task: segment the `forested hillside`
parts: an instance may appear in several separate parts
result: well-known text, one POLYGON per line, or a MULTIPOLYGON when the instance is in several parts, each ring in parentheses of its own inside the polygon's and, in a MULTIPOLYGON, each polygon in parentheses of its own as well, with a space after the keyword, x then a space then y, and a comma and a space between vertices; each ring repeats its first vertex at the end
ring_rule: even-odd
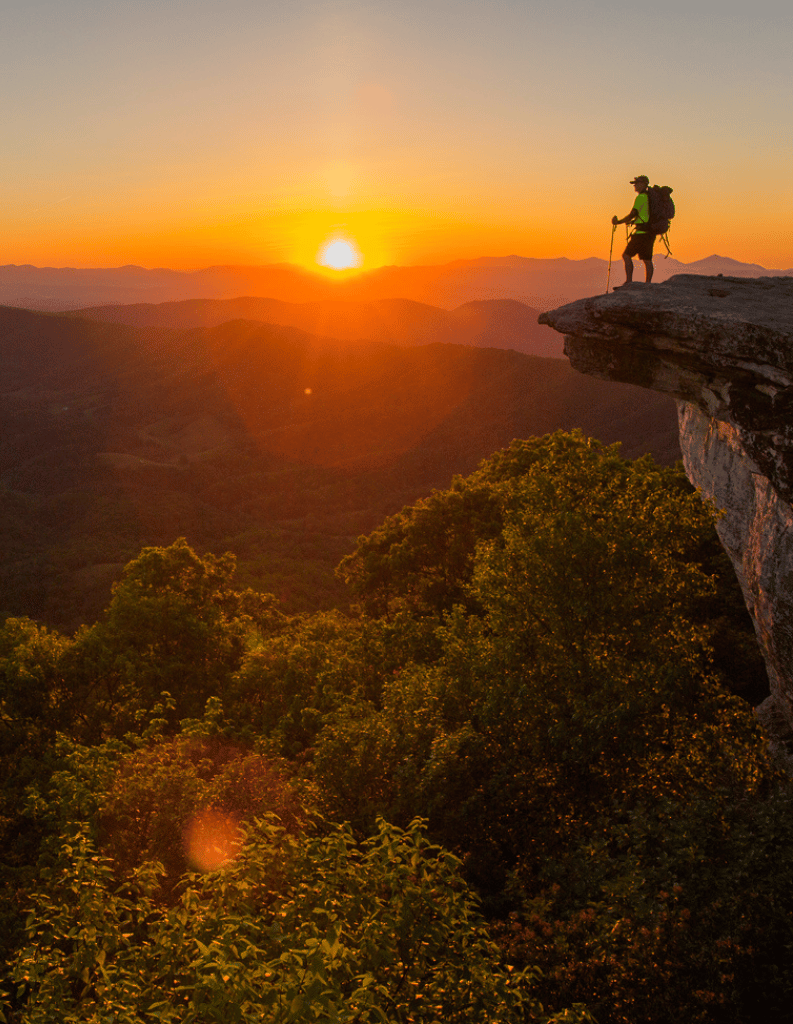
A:
POLYGON ((198 554, 185 540, 146 549, 127 565, 104 614, 72 636, 15 617, 0 632, 4 995, 8 1022, 197 1021, 576 1022, 655 1024, 789 1020, 793 846, 790 783, 771 764, 744 693, 763 675, 749 620, 708 511, 678 469, 658 467, 649 456, 633 461, 580 434, 559 433, 513 443, 466 476, 384 520, 342 560, 338 570, 351 610, 288 615, 276 598, 238 587, 232 555, 198 554))
POLYGON ((480 461, 513 439, 578 427, 606 442, 621 441, 628 456, 650 452, 665 462, 679 457, 674 402, 630 387, 585 378, 560 360, 531 357, 511 350, 443 344, 405 346, 317 337, 293 327, 244 320, 182 330, 98 322, 0 308, 0 530, 0 617, 22 614, 70 630, 97 617, 125 563, 147 545, 168 545, 181 534, 202 550, 235 552, 243 584, 276 594, 290 612, 334 607, 346 598, 332 571, 356 540, 405 504, 449 484, 455 473, 471 473, 480 461))

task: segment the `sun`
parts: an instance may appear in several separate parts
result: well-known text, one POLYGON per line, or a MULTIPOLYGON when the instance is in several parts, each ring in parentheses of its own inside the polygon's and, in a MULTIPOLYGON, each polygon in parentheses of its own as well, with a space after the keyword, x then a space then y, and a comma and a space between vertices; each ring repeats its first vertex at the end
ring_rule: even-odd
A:
POLYGON ((334 238, 322 246, 317 255, 317 264, 336 270, 344 270, 356 268, 361 265, 362 257, 356 246, 348 240, 340 238, 334 238))

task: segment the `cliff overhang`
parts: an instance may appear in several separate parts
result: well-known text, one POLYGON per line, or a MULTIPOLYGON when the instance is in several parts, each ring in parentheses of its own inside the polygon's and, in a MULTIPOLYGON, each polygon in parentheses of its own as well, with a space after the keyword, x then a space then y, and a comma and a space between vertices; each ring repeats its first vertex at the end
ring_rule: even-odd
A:
POLYGON ((542 314, 538 320, 565 335, 565 352, 576 370, 596 377, 630 383, 665 393, 677 398, 683 463, 693 484, 723 513, 716 524, 719 535, 734 564, 768 669, 771 697, 759 711, 762 721, 773 724, 778 747, 793 749, 793 432, 793 277, 737 278, 678 275, 661 284, 634 283, 607 294, 577 301, 542 314))
POLYGON ((644 386, 692 404, 709 417, 735 426, 751 455, 782 499, 793 502, 793 278, 732 278, 679 275, 659 285, 631 284, 607 295, 584 299, 542 314, 539 319, 565 335, 565 351, 575 369, 594 376, 644 386))

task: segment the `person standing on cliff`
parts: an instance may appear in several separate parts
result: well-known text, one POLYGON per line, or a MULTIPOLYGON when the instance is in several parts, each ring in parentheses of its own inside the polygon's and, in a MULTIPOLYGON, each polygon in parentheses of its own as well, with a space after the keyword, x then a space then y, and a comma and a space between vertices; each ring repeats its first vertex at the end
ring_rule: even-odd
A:
MULTIPOLYGON (((633 278, 633 257, 638 256, 644 263, 647 283, 651 282, 654 268, 652 260, 655 235, 649 231, 650 210, 648 193, 649 179, 646 175, 640 175, 631 181, 637 194, 633 207, 628 215, 620 219, 615 215, 612 219, 613 226, 624 223, 634 224, 634 230, 622 255, 626 272, 625 285, 630 284, 633 278)), ((614 288, 624 287, 624 285, 618 285, 614 288)))

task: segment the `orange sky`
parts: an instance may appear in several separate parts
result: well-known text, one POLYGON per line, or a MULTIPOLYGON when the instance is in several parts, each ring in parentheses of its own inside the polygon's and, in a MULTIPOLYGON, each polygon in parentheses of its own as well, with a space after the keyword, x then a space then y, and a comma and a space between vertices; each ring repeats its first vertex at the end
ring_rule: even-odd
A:
POLYGON ((625 215, 634 200, 629 180, 639 172, 674 188, 679 212, 671 236, 674 255, 685 263, 716 253, 773 268, 793 268, 793 190, 776 176, 792 166, 791 5, 765 0, 742 6, 732 0, 670 0, 654 41, 655 57, 631 42, 637 7, 621 0, 299 0, 278 7, 247 0, 194 0, 187 6, 150 0, 12 1, 0 48, 6 82, 2 132, 9 151, 2 180, 3 220, 1 263, 86 267, 134 264, 191 269, 218 263, 313 263, 322 244, 336 235, 356 241, 366 269, 382 264, 437 263, 485 255, 608 257, 611 214, 625 215))

